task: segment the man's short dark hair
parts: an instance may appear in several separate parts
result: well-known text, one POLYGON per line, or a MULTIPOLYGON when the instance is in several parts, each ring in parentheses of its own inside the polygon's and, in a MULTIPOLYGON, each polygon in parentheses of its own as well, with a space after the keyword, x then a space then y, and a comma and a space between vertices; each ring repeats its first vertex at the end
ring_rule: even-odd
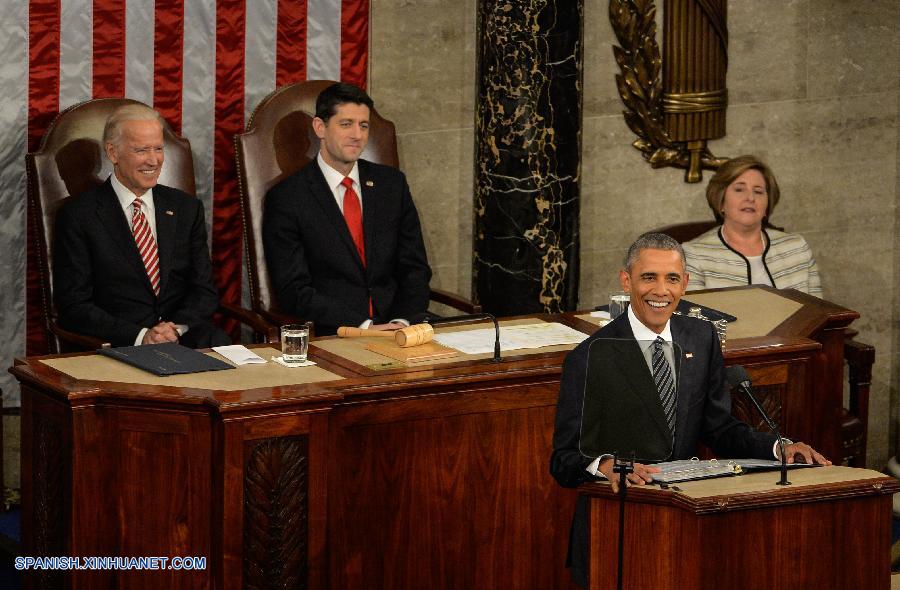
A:
POLYGON ((316 101, 316 117, 326 122, 335 114, 339 105, 347 103, 351 103, 367 106, 371 111, 374 107, 373 101, 364 90, 355 85, 339 82, 328 87, 319 94, 316 101))
POLYGON ((624 267, 626 272, 630 272, 631 268, 638 258, 641 250, 648 249, 668 250, 677 251, 680 255, 683 267, 685 264, 685 256, 684 251, 680 243, 673 238, 665 234, 649 232, 638 237, 628 250, 624 262, 624 267))

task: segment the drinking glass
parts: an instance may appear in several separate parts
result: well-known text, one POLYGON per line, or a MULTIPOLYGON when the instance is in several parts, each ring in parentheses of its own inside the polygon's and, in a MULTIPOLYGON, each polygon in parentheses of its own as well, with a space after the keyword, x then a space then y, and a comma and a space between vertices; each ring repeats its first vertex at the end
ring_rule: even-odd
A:
POLYGON ((309 324, 305 323, 299 324, 290 324, 281 326, 281 336, 282 358, 285 363, 292 364, 297 364, 306 362, 307 358, 309 338, 309 324))
POLYGON ((610 318, 614 319, 626 311, 630 301, 630 294, 626 293, 614 293, 610 295, 610 303, 609 308, 610 318))

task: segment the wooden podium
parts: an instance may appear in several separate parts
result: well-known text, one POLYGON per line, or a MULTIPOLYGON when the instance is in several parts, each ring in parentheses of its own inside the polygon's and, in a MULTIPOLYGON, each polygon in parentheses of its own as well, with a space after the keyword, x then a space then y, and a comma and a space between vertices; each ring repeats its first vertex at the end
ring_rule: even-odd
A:
MULTIPOLYGON (((626 502, 623 589, 630 590, 650 588, 657 590, 848 590, 852 589, 885 590, 890 589, 891 494, 900 491, 900 481, 873 471, 841 467, 795 469, 788 473, 792 486, 777 486, 778 472, 767 472, 676 484, 680 491, 662 490, 654 486, 629 488, 626 502)), ((590 497, 590 590, 616 589, 619 498, 607 484, 584 485, 580 491, 590 497)))

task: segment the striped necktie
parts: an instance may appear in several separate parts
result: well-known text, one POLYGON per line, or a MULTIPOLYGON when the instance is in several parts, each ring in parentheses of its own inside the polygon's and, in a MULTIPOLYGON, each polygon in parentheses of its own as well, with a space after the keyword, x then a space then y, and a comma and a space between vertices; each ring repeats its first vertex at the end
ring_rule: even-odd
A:
POLYGON ((669 363, 666 359, 663 351, 663 347, 665 342, 661 337, 657 337, 653 344, 652 364, 652 368, 654 380, 661 399, 663 410, 670 430, 674 440, 675 426, 676 390, 671 368, 669 363))
POLYGON ((158 250, 148 221, 142 210, 142 202, 140 198, 136 198, 133 202, 132 231, 135 241, 154 292, 159 295, 160 280, 158 250))

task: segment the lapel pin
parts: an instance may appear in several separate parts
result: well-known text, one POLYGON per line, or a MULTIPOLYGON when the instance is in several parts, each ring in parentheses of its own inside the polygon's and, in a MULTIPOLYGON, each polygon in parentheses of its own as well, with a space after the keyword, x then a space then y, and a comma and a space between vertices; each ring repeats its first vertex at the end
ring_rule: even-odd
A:
POLYGON ((167 211, 166 209, 165 214, 170 216, 174 216, 174 211, 168 210, 167 211))
POLYGON ((374 182, 370 180, 369 180, 365 182, 365 183, 367 187, 374 187, 374 182))
POLYGON ((685 354, 685 358, 688 359, 689 359, 693 358, 693 353, 691 352, 686 352, 685 354))

